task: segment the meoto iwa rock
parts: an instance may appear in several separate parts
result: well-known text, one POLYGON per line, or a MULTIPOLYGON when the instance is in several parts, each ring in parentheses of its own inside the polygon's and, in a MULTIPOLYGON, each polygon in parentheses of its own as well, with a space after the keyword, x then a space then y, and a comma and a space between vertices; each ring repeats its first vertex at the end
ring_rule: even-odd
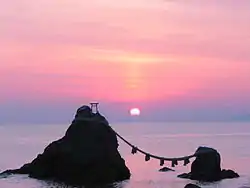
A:
POLYGON ((77 110, 75 118, 62 138, 53 142, 47 146, 42 154, 40 154, 30 163, 23 165, 20 169, 8 170, 1 174, 27 174, 32 178, 52 180, 74 185, 101 184, 111 183, 128 179, 130 178, 130 172, 118 151, 118 143, 116 135, 109 125, 108 121, 99 113, 94 114, 88 106, 83 106, 77 110))
POLYGON ((221 157, 220 155, 215 149, 206 147, 199 147, 195 152, 199 153, 195 160, 194 161, 191 166, 191 172, 189 173, 185 173, 178 176, 178 177, 183 178, 194 180, 210 182, 216 181, 224 179, 228 179, 240 177, 237 173, 232 170, 221 170, 221 157))

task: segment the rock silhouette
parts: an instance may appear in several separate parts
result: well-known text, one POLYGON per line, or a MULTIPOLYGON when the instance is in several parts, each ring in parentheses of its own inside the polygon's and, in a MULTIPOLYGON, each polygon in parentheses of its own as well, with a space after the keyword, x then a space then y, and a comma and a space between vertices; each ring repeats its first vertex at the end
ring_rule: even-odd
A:
POLYGON ((164 167, 158 170, 161 172, 165 172, 174 171, 176 171, 172 169, 167 167, 164 167))
POLYGON ((115 133, 109 125, 108 121, 100 113, 93 114, 88 106, 84 106, 79 108, 74 119, 66 132, 65 136, 58 140, 53 142, 46 147, 43 153, 38 155, 32 162, 24 165, 19 169, 5 171, 1 174, 27 174, 32 178, 53 180, 73 185, 81 185, 104 184, 125 180, 130 178, 130 171, 126 166, 118 151, 118 141, 115 133))
POLYGON ((201 188, 197 185, 193 184, 189 183, 191 184, 187 184, 184 188, 201 188))
POLYGON ((194 161, 191 166, 191 172, 189 173, 185 173, 178 176, 178 177, 183 178, 187 178, 187 179, 203 181, 208 182, 218 181, 223 179, 227 179, 236 178, 240 176, 232 170, 221 170, 221 159, 220 155, 215 149, 206 147, 200 147, 195 151, 199 154, 194 161))

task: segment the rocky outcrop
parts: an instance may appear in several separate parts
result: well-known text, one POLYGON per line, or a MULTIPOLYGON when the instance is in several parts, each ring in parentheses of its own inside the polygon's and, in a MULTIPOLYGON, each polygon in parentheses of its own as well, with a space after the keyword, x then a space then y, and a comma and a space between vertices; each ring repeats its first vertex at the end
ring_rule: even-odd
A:
POLYGON ((189 173, 185 173, 178 176, 178 177, 183 178, 187 178, 192 180, 196 180, 208 182, 219 181, 217 180, 236 178, 240 176, 232 170, 221 170, 221 159, 220 155, 215 149, 206 147, 199 147, 196 151, 197 155, 196 159, 194 161, 191 166, 191 172, 189 173))
POLYGON ((130 178, 130 171, 126 166, 118 151, 118 143, 116 135, 109 125, 107 120, 101 115, 99 113, 93 114, 88 106, 84 106, 78 109, 74 120, 66 132, 65 136, 58 140, 53 142, 46 147, 43 153, 38 155, 32 162, 24 165, 19 169, 5 171, 3 174, 27 174, 31 177, 39 179, 48 179, 63 182, 67 184, 77 185, 102 184, 111 183, 128 179, 130 178))

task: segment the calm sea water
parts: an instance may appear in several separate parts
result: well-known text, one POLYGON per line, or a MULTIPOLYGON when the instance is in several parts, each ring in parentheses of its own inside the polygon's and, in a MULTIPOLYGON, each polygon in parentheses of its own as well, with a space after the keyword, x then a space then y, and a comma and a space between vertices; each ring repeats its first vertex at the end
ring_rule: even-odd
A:
MULTIPOLYGON (((209 146, 215 148, 221 153, 222 159, 222 167, 232 169, 238 172, 241 176, 240 178, 231 180, 225 180, 215 183, 201 185, 202 187, 221 188, 229 188, 250 187, 250 123, 124 123, 111 125, 115 130, 138 147, 151 153, 167 157, 184 156, 192 153, 200 146, 209 146)), ((0 128, 0 171, 7 169, 20 167, 23 164, 30 161, 37 156, 37 154, 42 152, 46 145, 64 135, 65 131, 68 127, 68 125, 11 125, 2 125, 0 128)), ((184 167, 181 165, 175 168, 176 172, 157 172, 160 168, 159 161, 153 159, 148 162, 144 162, 144 156, 140 154, 131 155, 131 148, 119 140, 119 150, 127 165, 130 169, 132 173, 131 180, 120 183, 116 186, 126 188, 182 188, 188 183, 198 183, 188 180, 180 179, 176 177, 178 174, 189 171, 191 165, 184 167)), ((0 179, 0 188, 46 188, 65 187, 65 186, 43 181, 35 180, 23 175, 14 175, 10 177, 0 179)))

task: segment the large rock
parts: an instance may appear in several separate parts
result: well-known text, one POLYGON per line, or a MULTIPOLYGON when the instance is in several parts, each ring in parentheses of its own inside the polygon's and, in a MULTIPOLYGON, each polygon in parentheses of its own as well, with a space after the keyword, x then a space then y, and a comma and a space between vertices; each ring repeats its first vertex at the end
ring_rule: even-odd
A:
POLYGON ((128 179, 130 178, 130 171, 126 166, 118 151, 118 143, 116 135, 109 125, 106 119, 98 113, 97 114, 93 114, 88 106, 84 106, 79 108, 72 123, 66 132, 65 136, 58 140, 53 142, 46 147, 43 153, 38 155, 32 162, 24 165, 19 169, 5 171, 3 174, 27 174, 31 177, 39 179, 49 179, 75 185, 102 184, 111 183, 128 179))
POLYGON ((221 170, 221 159, 220 155, 215 149, 206 147, 199 147, 196 151, 197 155, 196 159, 194 161, 191 166, 191 171, 192 172, 179 175, 178 177, 183 178, 187 178, 192 180, 196 180, 210 182, 217 181, 222 179, 235 178, 239 177, 239 175, 233 171, 231 170, 221 170))

